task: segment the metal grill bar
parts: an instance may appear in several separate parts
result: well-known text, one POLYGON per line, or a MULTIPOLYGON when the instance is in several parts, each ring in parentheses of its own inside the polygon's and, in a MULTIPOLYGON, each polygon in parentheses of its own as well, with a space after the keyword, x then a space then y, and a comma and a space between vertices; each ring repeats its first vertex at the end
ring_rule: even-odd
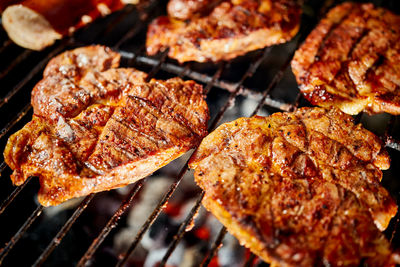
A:
POLYGON ((6 168, 7 166, 5 162, 3 161, 0 165, 0 178, 2 173, 6 168))
POLYGON ((294 104, 294 109, 289 111, 293 111, 297 109, 300 104, 301 98, 302 100, 302 95, 300 91, 297 93, 297 94, 294 104))
POLYGON ((11 128, 17 123, 30 111, 32 107, 30 103, 29 103, 24 107, 23 107, 21 111, 10 121, 12 122, 7 123, 4 127, 0 132, 0 138, 4 137, 4 135, 8 133, 11 128))
POLYGON ((56 48, 46 55, 46 57, 37 64, 24 78, 24 79, 19 82, 4 98, 0 99, 0 108, 2 107, 16 94, 36 75, 41 71, 50 59, 62 51, 66 46, 70 39, 66 39, 66 40, 56 48))
POLYGON ((189 73, 192 64, 190 63, 192 62, 187 62, 189 63, 186 63, 182 71, 177 77, 182 78, 187 74, 188 71, 189 73))
POLYGON ((271 51, 271 47, 267 47, 269 48, 264 49, 264 53, 257 60, 252 62, 252 63, 246 72, 242 77, 240 81, 236 84, 236 88, 235 89, 230 95, 226 103, 219 111, 216 117, 211 125, 211 130, 215 129, 217 125, 220 121, 221 120, 223 115, 229 107, 230 107, 235 104, 234 103, 235 98, 237 97, 240 91, 241 87, 243 83, 247 78, 252 76, 261 63, 267 56, 270 52, 271 51))
POLYGON ((247 260, 244 265, 244 267, 249 267, 253 266, 254 262, 254 261, 256 258, 256 257, 252 252, 251 254, 247 260))
POLYGON ((102 33, 102 35, 106 35, 112 31, 115 27, 115 25, 116 25, 123 21, 135 8, 135 6, 133 5, 129 5, 129 6, 123 9, 122 11, 123 13, 116 18, 113 22, 108 25, 102 33))
POLYGON ((95 194, 90 194, 83 200, 73 214, 63 226, 61 229, 46 248, 33 265, 34 266, 41 266, 51 253, 60 243, 63 238, 78 218, 86 208, 93 198, 95 194))
POLYGON ((143 180, 138 181, 128 194, 128 198, 123 201, 117 211, 113 215, 101 232, 94 240, 86 252, 82 257, 76 266, 86 266, 104 240, 112 230, 112 229, 116 227, 118 223, 120 218, 128 209, 131 205, 137 193, 139 192, 143 185, 143 180))
MULTIPOLYGON (((264 91, 262 95, 262 97, 257 106, 251 115, 252 116, 256 115, 265 103, 265 100, 272 89, 280 82, 284 75, 284 72, 290 64, 294 52, 293 52, 282 66, 278 72, 274 76, 272 81, 264 91)), ((293 109, 293 106, 290 106, 290 109, 293 109)))
POLYGON ((223 61, 221 64, 220 62, 218 69, 213 76, 210 81, 210 83, 209 81, 204 89, 204 94, 208 95, 208 94, 217 80, 219 79, 225 67, 225 63, 223 61))
MULTIPOLYGON (((160 69, 162 65, 166 60, 167 58, 168 52, 167 50, 163 52, 161 57, 158 63, 152 69, 147 76, 145 81, 148 82, 151 80, 160 69)), ((185 70, 182 70, 182 74, 183 72, 185 70)))
POLYGON ((28 56, 32 54, 32 50, 24 50, 18 57, 13 60, 11 64, 9 64, 7 68, 0 73, 0 80, 4 78, 8 73, 18 65, 20 65, 22 61, 24 61, 28 56))
POLYGON ((385 146, 400 151, 400 142, 392 137, 392 134, 394 126, 396 119, 396 117, 392 115, 390 118, 390 119, 384 134, 384 138, 385 146))
POLYGON ((7 40, 3 42, 2 46, 0 48, 0 54, 3 53, 4 50, 8 48, 12 43, 13 45, 13 42, 9 39, 7 39, 7 40))
POLYGON ((154 0, 149 3, 147 8, 148 10, 143 12, 139 17, 142 23, 140 23, 135 27, 131 30, 126 33, 114 46, 115 49, 118 49, 123 44, 127 41, 132 39, 143 27, 149 19, 150 18, 149 14, 152 9, 157 5, 157 1, 154 1, 154 0))
POLYGON ((170 256, 175 249, 178 244, 183 237, 187 230, 188 225, 192 223, 194 223, 194 218, 196 214, 197 214, 201 205, 201 202, 204 197, 205 193, 204 191, 200 193, 200 194, 196 201, 195 205, 194 205, 184 221, 181 224, 176 234, 167 251, 159 264, 160 267, 165 266, 170 256))
POLYGON ((225 236, 227 232, 227 230, 225 226, 223 226, 220 231, 208 254, 208 255, 200 266, 203 267, 204 265, 204 267, 208 266, 212 259, 215 255, 219 248, 221 247, 222 241, 225 236))
POLYGON ((0 265, 9 252, 20 239, 33 223, 40 215, 44 208, 43 206, 39 205, 28 218, 23 225, 0 252, 0 265))
MULTIPOLYGON (((211 87, 217 87, 221 89, 225 90, 231 93, 236 90, 236 84, 227 81, 219 80, 219 78, 214 79, 214 77, 209 76, 205 74, 190 70, 185 76, 191 79, 209 84, 208 86, 208 90, 204 90, 206 94, 211 87)), ((130 59, 135 58, 137 63, 145 64, 150 66, 154 66, 158 64, 158 60, 144 56, 125 51, 119 51, 121 55, 126 58, 130 59)), ((292 107, 290 104, 285 103, 266 97, 265 100, 265 104, 273 108, 279 109, 283 111, 290 111, 292 107)), ((262 97, 262 94, 248 88, 241 86, 238 94, 247 97, 254 99, 258 99, 262 97)), ((180 66, 169 63, 165 63, 161 66, 161 70, 163 70, 173 74, 178 74, 182 72, 184 68, 180 66)))
POLYGON ((160 213, 164 206, 170 198, 182 179, 187 170, 187 164, 184 165, 186 166, 182 169, 177 178, 176 181, 173 182, 164 196, 153 211, 151 215, 150 215, 137 234, 134 240, 122 259, 120 259, 116 266, 123 266, 126 262, 128 259, 130 255, 134 250, 142 238, 144 234, 160 213))
POLYGON ((18 195, 21 191, 25 188, 32 178, 33 177, 29 177, 23 184, 15 188, 11 194, 3 201, 0 207, 0 213, 1 215, 4 211, 9 205, 18 195))

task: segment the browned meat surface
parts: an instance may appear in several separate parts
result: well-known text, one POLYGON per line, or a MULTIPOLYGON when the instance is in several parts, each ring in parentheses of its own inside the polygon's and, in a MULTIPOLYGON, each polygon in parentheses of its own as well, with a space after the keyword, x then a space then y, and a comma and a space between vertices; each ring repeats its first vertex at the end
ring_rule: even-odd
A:
MULTIPOLYGON (((294 0, 281 0, 277 1, 267 0, 258 1, 248 0, 223 1, 214 8, 206 16, 193 16, 192 12, 192 1, 177 0, 170 3, 169 11, 175 15, 182 12, 171 11, 171 6, 185 5, 185 11, 191 15, 190 21, 183 21, 168 17, 159 17, 150 24, 147 35, 146 45, 148 54, 152 55, 169 48, 169 56, 181 62, 194 61, 198 62, 228 60, 244 54, 250 51, 285 42, 291 39, 298 32, 301 9, 294 0)), ((198 3, 196 8, 204 9, 204 3, 198 3)))
POLYGON ((78 29, 98 18, 105 16, 113 12, 121 9, 127 4, 138 4, 140 0, 0 0, 0 13, 2 16, 2 26, 12 41, 25 48, 36 50, 41 50, 48 46, 52 45, 55 41, 74 32, 78 29))
POLYGON ((296 53, 292 62, 292 69, 296 76, 300 89, 306 98, 313 104, 325 107, 335 106, 349 114, 356 114, 362 111, 373 113, 387 112, 393 114, 400 114, 400 17, 383 8, 377 8, 370 4, 344 3, 332 9, 327 15, 311 33, 304 43, 296 53))
POLYGON ((204 139, 190 163, 190 167, 195 169, 195 180, 205 192, 203 205, 214 214, 240 242, 274 266, 358 266, 363 263, 369 266, 394 266, 394 257, 388 242, 379 230, 384 230, 398 209, 390 194, 380 185, 382 174, 381 169, 389 168, 389 157, 376 136, 359 125, 354 125, 352 118, 336 109, 326 110, 319 108, 304 108, 292 113, 277 113, 269 117, 242 118, 222 125, 204 139))
POLYGON ((40 181, 39 203, 46 206, 58 204, 71 198, 120 187, 134 182, 152 173, 198 144, 207 133, 208 110, 202 91, 202 86, 192 81, 185 81, 175 78, 164 81, 156 80, 145 82, 146 74, 135 69, 109 68, 118 66, 118 55, 103 47, 96 46, 73 50, 60 55, 51 61, 45 71, 45 77, 35 88, 32 94, 32 103, 34 107, 34 118, 19 131, 10 137, 4 153, 5 161, 14 171, 11 177, 14 184, 20 185, 30 176, 38 176, 40 181), (97 58, 89 56, 95 49, 97 58))
POLYGON ((221 1, 211 0, 170 0, 167 6, 168 14, 169 16, 182 20, 190 19, 193 16, 200 13, 200 14, 205 11, 212 7, 213 3, 216 3, 221 1))

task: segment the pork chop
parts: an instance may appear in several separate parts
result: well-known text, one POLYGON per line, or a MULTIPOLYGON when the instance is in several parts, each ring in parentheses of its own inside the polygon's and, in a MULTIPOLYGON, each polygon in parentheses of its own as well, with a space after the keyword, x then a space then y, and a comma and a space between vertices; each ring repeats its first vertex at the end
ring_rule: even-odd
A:
POLYGON ((45 76, 33 90, 32 99, 34 114, 31 122, 9 138, 4 154, 6 163, 14 170, 11 179, 15 185, 20 185, 30 176, 39 176, 41 187, 38 197, 43 206, 56 205, 68 199, 123 186, 134 182, 152 173, 197 145, 207 133, 208 109, 202 90, 202 86, 192 81, 184 81, 179 78, 174 78, 164 81, 154 79, 146 82, 146 74, 131 68, 109 68, 118 66, 115 59, 118 55, 110 51, 112 57, 100 62, 115 62, 111 64, 98 64, 104 47, 82 48, 62 54, 51 61, 45 71, 45 76), (100 50, 94 54, 97 59, 89 55, 93 49, 100 50), (88 60, 73 60, 82 56, 88 60), (59 70, 69 70, 65 72, 59 70))
POLYGON ((380 184, 382 176, 381 169, 389 168, 389 156, 376 136, 359 125, 354 125, 352 118, 336 109, 327 111, 321 108, 303 108, 291 113, 276 113, 269 117, 242 118, 220 126, 203 140, 190 163, 190 167, 195 169, 195 181, 205 191, 204 206, 215 215, 240 242, 273 266, 359 266, 362 261, 369 266, 395 266, 389 243, 379 230, 384 230, 397 210, 397 205, 390 195, 380 184))
MULTIPOLYGON (((247 53, 247 52, 288 41, 298 32, 301 10, 295 0, 281 0, 277 1, 267 0, 258 1, 252 0, 241 0, 223 1, 217 5, 207 14, 203 16, 194 16, 191 1, 177 0, 170 2, 170 8, 176 2, 180 3, 181 13, 185 10, 192 16, 189 20, 185 21, 170 17, 159 17, 150 24, 147 35, 146 45, 148 54, 152 55, 169 48, 168 55, 180 62, 195 61, 199 62, 228 60, 247 53)), ((205 10, 203 2, 196 4, 194 10, 205 10)), ((178 12, 169 11, 174 14, 178 12)), ((212 1, 204 1, 208 3, 212 1)))
POLYGON ((336 106, 346 113, 354 115, 364 111, 372 114, 386 112, 396 115, 400 114, 400 17, 385 9, 375 7, 371 4, 345 3, 330 10, 326 16, 311 33, 300 48, 296 52, 292 62, 292 68, 302 93, 312 104, 324 107, 336 106))

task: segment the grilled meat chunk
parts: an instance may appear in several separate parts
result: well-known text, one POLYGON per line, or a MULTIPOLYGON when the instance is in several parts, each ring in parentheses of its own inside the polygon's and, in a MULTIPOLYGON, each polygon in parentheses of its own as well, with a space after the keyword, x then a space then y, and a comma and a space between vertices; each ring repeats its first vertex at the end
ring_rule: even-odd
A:
POLYGON ((167 6, 168 14, 170 16, 177 19, 184 20, 192 18, 192 16, 197 15, 195 14, 200 14, 205 11, 212 7, 215 2, 219 2, 221 1, 209 0, 170 0, 167 6))
POLYGON ((392 254, 389 243, 379 230, 384 230, 398 209, 390 194, 380 185, 382 174, 381 169, 389 168, 389 157, 376 136, 359 125, 354 125, 351 117, 334 108, 328 111, 321 108, 303 108, 291 113, 276 113, 269 117, 242 118, 220 126, 203 140, 190 163, 190 167, 195 169, 195 180, 205 192, 203 205, 216 216, 239 241, 268 262, 281 266, 356 266, 363 262, 370 266, 394 266, 392 254))
POLYGON ((292 68, 301 90, 305 97, 313 104, 325 107, 335 106, 349 114, 356 114, 362 111, 373 113, 387 112, 393 114, 400 114, 400 17, 383 8, 377 8, 370 4, 344 3, 332 9, 327 15, 311 33, 296 53, 292 62, 292 68))
POLYGON ((184 81, 176 77, 165 81, 153 80, 145 82, 146 74, 133 69, 115 68, 104 70, 108 67, 116 67, 119 63, 101 57, 101 51, 108 50, 99 46, 79 49, 64 53, 50 62, 45 72, 45 76, 32 93, 32 102, 34 106, 33 120, 9 138, 4 154, 5 161, 14 171, 11 177, 14 184, 20 185, 30 176, 38 176, 40 181, 39 201, 43 206, 56 205, 71 198, 120 187, 132 183, 152 173, 198 144, 207 133, 208 108, 203 95, 202 86, 192 81, 184 81), (80 65, 76 59, 81 56, 80 52, 90 54, 93 49, 97 50, 98 59, 90 57, 80 65), (96 64, 105 61, 114 62, 113 64, 96 64), (75 73, 85 73, 83 77, 75 73), (57 68, 52 65, 57 63, 57 68), (69 69, 65 72, 59 71, 69 69))
MULTIPOLYGON (((277 1, 267 0, 258 1, 252 0, 223 1, 212 9, 210 13, 201 17, 193 15, 189 21, 183 21, 168 17, 160 17, 153 21, 149 26, 146 43, 147 53, 152 55, 169 48, 169 56, 181 62, 194 61, 198 62, 228 60, 244 54, 250 51, 285 42, 291 39, 298 32, 301 9, 294 0, 281 0, 277 1)), ((177 0, 170 3, 169 11, 176 16, 186 16, 180 13, 192 15, 192 1, 177 0), (179 4, 186 7, 185 11, 171 11, 172 7, 179 4)), ((195 10, 204 8, 204 3, 197 3, 195 10)))

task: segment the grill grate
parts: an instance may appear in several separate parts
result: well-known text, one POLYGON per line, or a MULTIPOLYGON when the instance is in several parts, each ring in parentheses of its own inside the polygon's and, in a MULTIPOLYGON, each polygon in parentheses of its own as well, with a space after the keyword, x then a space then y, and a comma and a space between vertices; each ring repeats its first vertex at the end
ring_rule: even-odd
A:
MULTIPOLYGON (((9 136, 29 120, 32 108, 26 95, 30 94, 31 85, 38 81, 41 72, 50 59, 61 52, 72 47, 90 44, 94 42, 109 45, 120 52, 127 65, 147 69, 149 74, 149 79, 156 76, 171 75, 192 79, 204 84, 204 91, 210 98, 218 89, 228 95, 219 108, 210 108, 212 119, 209 128, 210 132, 225 119, 228 110, 236 105, 241 98, 254 100, 256 105, 250 115, 258 114, 261 110, 265 113, 294 110, 305 104, 299 91, 291 92, 290 101, 282 100, 286 97, 276 97, 274 90, 286 78, 294 51, 311 30, 322 14, 326 12, 333 1, 327 0, 322 4, 312 0, 306 2, 306 14, 301 31, 293 41, 282 46, 289 47, 290 52, 281 57, 277 61, 273 61, 275 47, 269 48, 254 52, 242 59, 217 64, 217 66, 204 68, 207 64, 187 63, 182 66, 167 58, 166 52, 158 57, 147 57, 144 52, 144 37, 147 24, 155 17, 165 11, 158 1, 152 0, 137 7, 129 6, 107 18, 94 23, 87 28, 79 31, 73 36, 66 39, 40 53, 19 49, 8 39, 0 39, 0 57, 9 57, 8 53, 14 53, 14 60, 0 71, 0 80, 11 90, 1 92, 0 107, 5 120, 1 119, 0 145, 3 149, 9 136), (260 68, 269 70, 270 61, 272 69, 277 69, 269 72, 273 77, 261 86, 262 90, 258 91, 248 84, 257 79, 256 75, 260 68), (248 66, 238 81, 234 82, 235 74, 232 65, 243 64, 243 60, 248 66), (16 80, 13 75, 25 64, 32 65, 31 69, 23 74, 22 79, 16 80), (125 26, 133 19, 136 24, 130 29, 125 26), (127 30, 117 37, 113 37, 120 31, 119 26, 127 30)), ((9 227, 22 217, 22 227, 15 226, 11 229, 17 229, 12 237, 1 237, 0 241, 6 242, 0 253, 0 263, 11 265, 15 262, 7 262, 9 254, 29 233, 30 228, 40 223, 38 220, 45 208, 40 205, 26 205, 22 215, 16 215, 27 202, 20 202, 28 195, 38 190, 29 190, 34 179, 29 178, 21 187, 12 188, 8 176, 10 171, 3 159, 0 164, 1 186, 0 199, 4 199, 0 206, 0 226, 9 227)), ((117 227, 122 217, 129 209, 146 183, 146 178, 134 184, 104 227, 90 243, 80 259, 76 260, 78 266, 90 265, 95 259, 99 249, 113 229, 117 227)), ((135 250, 145 234, 156 220, 179 186, 188 170, 186 162, 167 189, 164 195, 137 233, 126 252, 115 265, 125 267, 131 254, 135 250)), ((92 193, 82 200, 70 217, 61 225, 60 229, 42 252, 35 255, 34 266, 44 265, 53 251, 57 247, 95 197, 92 193)), ((194 204, 185 218, 180 224, 159 265, 164 266, 193 223, 195 216, 199 211, 205 192, 200 192, 196 195, 194 204)), ((395 116, 391 116, 381 136, 387 147, 392 149, 393 166, 399 161, 400 144, 394 135, 397 125, 395 116)), ((223 225, 202 262, 200 266, 208 266, 221 246, 223 240, 227 233, 226 229, 223 225)), ((397 213, 388 230, 387 235, 395 248, 399 248, 397 228, 400 219, 397 213)), ((250 254, 243 266, 252 266, 257 261, 257 257, 250 254)), ((400 185, 395 184, 391 192, 395 197, 399 197, 400 185)), ((393 0, 386 3, 387 7, 396 8, 393 0)), ((366 115, 362 114, 355 119, 362 122, 366 115)), ((14 256, 12 260, 16 262, 21 259, 14 256)), ((382 1, 376 1, 378 5, 383 5, 382 1)), ((387 184, 396 183, 390 179, 387 184)))

